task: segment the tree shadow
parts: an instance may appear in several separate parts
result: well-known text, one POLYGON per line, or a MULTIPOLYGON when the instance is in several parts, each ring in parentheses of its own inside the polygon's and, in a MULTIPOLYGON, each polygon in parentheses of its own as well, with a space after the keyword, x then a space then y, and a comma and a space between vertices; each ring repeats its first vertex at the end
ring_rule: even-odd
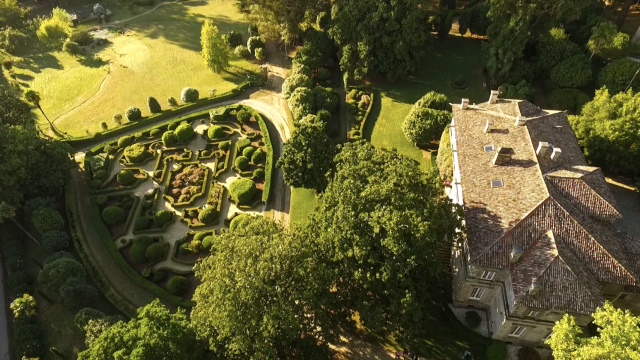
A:
POLYGON ((95 68, 99 68, 107 64, 108 64, 108 62, 98 57, 96 57, 91 54, 86 56, 81 56, 77 58, 78 63, 86 67, 95 68))
POLYGON ((371 137, 375 126, 381 112, 381 98, 380 93, 376 93, 374 97, 372 106, 364 127, 362 137, 367 140, 371 142, 371 137))
POLYGON ((33 76, 28 74, 16 73, 15 75, 17 79, 25 81, 29 81, 34 79, 34 77, 33 76))
POLYGON ((40 73, 44 69, 50 68, 60 70, 64 68, 57 58, 50 53, 42 53, 32 54, 27 57, 22 58, 15 66, 18 68, 25 69, 35 73, 40 73))

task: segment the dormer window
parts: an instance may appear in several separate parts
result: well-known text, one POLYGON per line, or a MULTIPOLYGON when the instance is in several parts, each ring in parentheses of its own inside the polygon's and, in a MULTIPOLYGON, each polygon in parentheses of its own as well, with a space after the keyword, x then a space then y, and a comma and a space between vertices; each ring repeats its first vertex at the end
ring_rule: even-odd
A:
POLYGON ((495 151, 494 150, 494 146, 492 145, 485 145, 484 147, 484 151, 487 152, 495 151))
POLYGON ((493 179, 495 180, 491 180, 491 186, 492 188, 503 187, 504 185, 503 180, 501 179, 493 179))

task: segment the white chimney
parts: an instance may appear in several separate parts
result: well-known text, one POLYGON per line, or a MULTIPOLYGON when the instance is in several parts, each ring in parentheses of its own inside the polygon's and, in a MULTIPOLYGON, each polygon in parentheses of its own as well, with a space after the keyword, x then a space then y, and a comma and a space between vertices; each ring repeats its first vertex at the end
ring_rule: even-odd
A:
POLYGON ((494 123, 489 120, 487 120, 486 123, 485 130, 484 128, 484 133, 488 133, 491 132, 492 126, 493 124, 494 123))
POLYGON ((461 109, 464 110, 468 108, 469 103, 469 99, 467 98, 463 98, 461 104, 461 109))
POLYGON ((499 91, 495 90, 492 90, 491 93, 489 101, 489 103, 494 104, 496 103, 499 97, 499 91))
POLYGON ((496 152, 496 153, 493 160, 493 165, 499 166, 503 165, 507 165, 511 160, 514 153, 514 151, 512 148, 500 147, 496 152))
POLYGON ((542 289, 542 285, 540 281, 536 280, 534 280, 531 285, 531 286, 529 290, 529 295, 534 296, 538 294, 541 290, 542 289))
POLYGON ((542 158, 544 158, 549 150, 550 147, 548 142, 539 142, 538 148, 537 149, 536 154, 542 158))
POLYGON ((551 160, 556 161, 558 160, 562 153, 561 149, 559 148, 554 148, 552 153, 551 156, 551 160))
POLYGON ((522 118, 519 115, 517 118, 516 116, 515 125, 517 126, 521 126, 525 125, 526 121, 526 120, 522 118))
POLYGON ((510 263, 512 263, 512 264, 517 262, 523 254, 523 250, 522 246, 518 244, 514 244, 512 250, 510 254, 510 263))

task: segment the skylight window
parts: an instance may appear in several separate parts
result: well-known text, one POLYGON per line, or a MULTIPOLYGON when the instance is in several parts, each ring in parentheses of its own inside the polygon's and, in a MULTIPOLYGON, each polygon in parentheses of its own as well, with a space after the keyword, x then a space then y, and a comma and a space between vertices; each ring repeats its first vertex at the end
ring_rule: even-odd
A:
POLYGON ((503 187, 503 180, 501 179, 495 179, 491 181, 491 187, 494 188, 499 187, 503 187))
POLYGON ((492 145, 485 145, 484 147, 484 151, 487 152, 494 151, 494 146, 492 145))

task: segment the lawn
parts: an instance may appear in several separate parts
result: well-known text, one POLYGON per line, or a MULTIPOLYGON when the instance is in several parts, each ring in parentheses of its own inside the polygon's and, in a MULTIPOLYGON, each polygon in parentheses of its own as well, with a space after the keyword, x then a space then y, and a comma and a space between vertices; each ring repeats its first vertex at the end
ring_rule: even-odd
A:
POLYGON ((317 203, 317 200, 315 196, 315 190, 310 189, 296 188, 292 188, 291 192, 290 209, 290 223, 300 222, 305 220, 313 211, 317 203))
MULTIPOLYGON (((179 100, 181 88, 188 86, 197 88, 202 96, 208 96, 209 90, 215 88, 220 93, 227 91, 244 81, 244 77, 236 74, 235 67, 257 70, 258 66, 243 59, 233 58, 229 72, 215 74, 204 68, 200 55, 200 35, 201 25, 206 18, 213 18, 221 33, 233 30, 243 33, 246 40, 248 24, 234 6, 232 0, 219 0, 210 2, 198 1, 165 4, 153 12, 127 22, 118 23, 128 29, 125 35, 114 34, 110 44, 98 49, 89 49, 82 54, 95 52, 99 59, 76 59, 61 52, 42 52, 38 49, 26 54, 19 54, 23 59, 16 61, 15 71, 21 84, 42 93, 42 108, 60 129, 76 136, 85 134, 85 130, 92 132, 100 131, 100 122, 105 121, 110 128, 117 125, 111 120, 114 113, 123 114, 129 106, 139 107, 144 115, 148 115, 147 96, 155 96, 163 107, 167 107, 167 97, 172 96, 179 100)), ((136 14, 141 14, 151 8, 137 8, 136 14)), ((44 124, 44 118, 37 112, 39 122, 44 124)), ((124 18, 124 14, 118 13, 118 18, 124 18)))
POLYGON ((377 147, 396 148, 401 153, 420 162, 422 170, 426 171, 430 166, 430 153, 417 148, 407 141, 402 130, 402 123, 414 103, 425 94, 430 91, 440 92, 448 96, 451 102, 458 103, 464 97, 469 98, 472 104, 488 100, 489 89, 483 89, 481 40, 450 35, 445 42, 434 40, 429 49, 429 53, 416 72, 407 78, 400 81, 390 82, 374 82, 369 86, 381 95, 376 97, 371 116, 364 131, 364 137, 377 147), (448 84, 459 76, 463 77, 469 87, 463 90, 455 90, 448 84))

